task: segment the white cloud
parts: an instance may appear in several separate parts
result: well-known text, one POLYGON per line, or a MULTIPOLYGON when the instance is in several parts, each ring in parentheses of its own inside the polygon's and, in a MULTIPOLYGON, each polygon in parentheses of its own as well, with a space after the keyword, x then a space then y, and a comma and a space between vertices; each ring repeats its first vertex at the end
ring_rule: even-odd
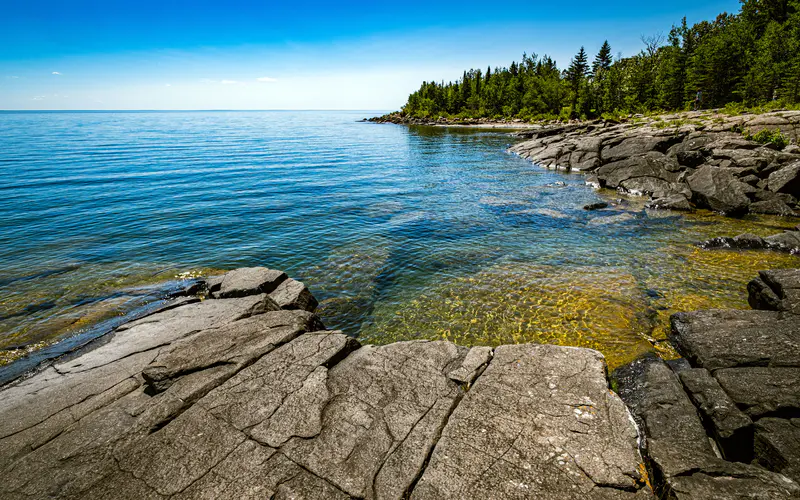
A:
POLYGON ((39 101, 44 99, 46 97, 44 96, 36 96, 32 98, 32 100, 39 101))
POLYGON ((263 82, 276 82, 277 80, 276 78, 268 77, 261 77, 256 79, 258 80, 256 81, 263 82))
POLYGON ((19 79, 19 77, 17 76, 8 76, 5 78, 10 79, 19 79))
POLYGON ((219 83, 221 83, 224 85, 232 85, 240 83, 240 82, 233 80, 223 80, 219 83))
POLYGON ((57 71, 52 72, 53 75, 61 75, 61 73, 57 71))
POLYGON ((171 84, 168 83, 164 86, 168 87, 171 87, 171 84))

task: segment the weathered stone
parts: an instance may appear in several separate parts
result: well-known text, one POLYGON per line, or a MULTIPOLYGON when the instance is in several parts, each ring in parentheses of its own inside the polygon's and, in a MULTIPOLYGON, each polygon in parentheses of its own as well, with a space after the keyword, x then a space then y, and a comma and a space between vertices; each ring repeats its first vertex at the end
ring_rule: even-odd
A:
POLYGON ((752 457, 752 449, 753 431, 751 419, 740 411, 707 370, 698 368, 681 371, 679 377, 686 391, 704 419, 714 431, 714 437, 725 459, 730 461, 749 462, 752 457))
POLYGON ((800 314, 800 269, 774 269, 776 270, 760 271, 759 274, 761 280, 771 288, 775 295, 780 301, 778 310, 788 311, 793 313, 800 314))
POLYGON ((800 492, 800 486, 784 476, 747 464, 724 461, 716 456, 695 408, 684 391, 678 378, 663 361, 656 358, 645 358, 619 370, 622 374, 620 381, 620 393, 633 412, 646 434, 646 450, 652 473, 649 479, 656 489, 656 496, 660 498, 688 499, 795 498, 800 492))
POLYGON ((708 310, 686 313, 676 313, 671 318, 672 331, 670 337, 676 347, 692 364, 712 371, 721 368, 749 366, 800 366, 800 324, 795 316, 784 313, 769 311, 723 310, 708 310))
POLYGON ((796 481, 800 481, 800 419, 792 419, 762 418, 755 424, 755 436, 754 440, 755 458, 757 463, 772 471, 780 473, 796 481))
POLYGON ((459 383, 469 385, 477 378, 490 361, 493 355, 493 348, 486 346, 478 346, 470 349, 460 366, 447 374, 448 378, 459 383))
POLYGON ((633 189, 630 181, 648 179, 653 184, 657 184, 656 190, 669 191, 669 185, 676 182, 679 177, 676 173, 669 171, 666 167, 670 160, 664 155, 660 153, 650 153, 622 159, 605 164, 596 171, 599 178, 610 188, 625 187, 626 180, 630 185, 626 188, 633 189))
POLYGON ((796 198, 800 198, 800 161, 787 165, 769 175, 768 182, 768 187, 770 191, 790 194, 796 198))
POLYGON ((242 268, 231 271, 227 273, 223 276, 219 286, 219 290, 212 291, 213 298, 229 298, 242 297, 250 295, 264 294, 268 294, 272 292, 283 282, 287 279, 287 275, 283 272, 262 267, 254 267, 250 268, 242 268))
POLYGON ((665 481, 674 476, 680 475, 690 470, 700 468, 715 456, 708 437, 696 409, 683 389, 681 382, 675 374, 662 360, 655 358, 644 358, 625 368, 634 374, 620 377, 620 394, 640 423, 647 438, 646 447, 648 456, 653 464, 659 480, 665 481))
POLYGON ((239 320, 221 327, 204 330, 181 339, 160 350, 158 356, 141 372, 151 391, 160 392, 169 387, 174 379, 188 373, 208 368, 220 364, 237 365, 241 367, 259 358, 276 347, 291 340, 303 332, 319 330, 322 326, 318 319, 310 313, 298 311, 275 311, 239 320))
POLYGON ((462 362, 467 350, 446 342, 403 342, 384 346, 367 346, 355 352, 331 370, 327 386, 330 391, 330 400, 322 417, 322 430, 314 440, 295 439, 285 445, 282 450, 291 459, 313 473, 328 480, 353 497, 400 498, 414 483, 449 414, 461 398, 462 392, 457 384, 448 379, 447 373, 462 362))
POLYGON ((664 198, 660 198, 653 200, 647 204, 647 208, 660 209, 679 211, 692 211, 694 210, 690 202, 683 195, 674 195, 664 198))
POLYGON ((754 420, 772 414, 784 414, 795 415, 800 414, 800 393, 797 389, 800 385, 800 368, 792 367, 770 367, 757 366, 753 367, 726 368, 715 371, 714 376, 725 391, 736 404, 748 415, 754 420))
POLYGON ((769 236, 764 239, 771 248, 775 248, 783 251, 796 253, 800 252, 800 231, 785 231, 785 232, 769 236))
POLYGON ((797 216, 797 214, 785 203, 779 199, 771 199, 771 200, 755 202, 750 204, 749 209, 749 213, 766 214, 784 216, 797 216))
POLYGON ((638 135, 625 138, 617 144, 604 147, 601 152, 601 157, 604 162, 612 162, 628 158, 645 153, 653 151, 664 153, 674 144, 681 141, 680 137, 668 137, 661 136, 657 137, 642 135, 638 135))
POLYGON ((748 302, 752 309, 765 310, 777 311, 781 309, 781 300, 770 287, 759 278, 755 278, 749 282, 747 286, 748 292, 748 302))
POLYGON ((312 312, 316 309, 318 302, 303 283, 291 279, 287 279, 280 284, 269 296, 283 309, 298 309, 312 312))
POLYGON ((702 152, 698 151, 678 151, 676 154, 676 158, 679 164, 682 165, 693 168, 697 167, 704 163, 705 157, 702 152))
POLYGON ((410 498, 629 498, 642 486, 641 461, 636 446, 637 432, 622 401, 607 388, 603 358, 594 351, 546 345, 518 345, 496 347, 494 358, 449 418, 428 465, 411 494, 410 498))
POLYGON ((723 169, 704 165, 686 179, 693 194, 693 201, 696 205, 729 215, 739 215, 747 212, 750 201, 745 192, 745 186, 749 186, 739 181, 729 172, 723 169))
POLYGON ((609 207, 608 203, 604 202, 597 202, 595 203, 588 204, 583 207, 583 209, 589 211, 601 209, 609 207))

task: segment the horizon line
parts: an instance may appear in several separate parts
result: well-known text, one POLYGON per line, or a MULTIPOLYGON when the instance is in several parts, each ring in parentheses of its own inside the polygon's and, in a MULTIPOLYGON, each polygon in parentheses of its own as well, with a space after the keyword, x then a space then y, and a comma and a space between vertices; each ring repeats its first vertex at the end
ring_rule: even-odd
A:
POLYGON ((388 110, 370 109, 340 108, 313 108, 291 109, 237 109, 215 108, 213 109, 43 109, 39 110, 33 109, 0 109, 0 113, 35 113, 39 112, 50 113, 89 112, 97 112, 101 113, 106 112, 268 112, 287 112, 310 111, 347 111, 370 112, 385 112, 388 110))

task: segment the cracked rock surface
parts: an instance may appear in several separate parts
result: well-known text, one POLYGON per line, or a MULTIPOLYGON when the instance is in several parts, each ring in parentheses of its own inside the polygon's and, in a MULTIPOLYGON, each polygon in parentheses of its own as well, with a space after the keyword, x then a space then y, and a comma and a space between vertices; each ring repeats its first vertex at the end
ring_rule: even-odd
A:
POLYGON ((655 493, 664 498, 686 499, 707 498, 733 499, 748 498, 800 498, 800 453, 798 423, 800 412, 800 318, 796 304, 796 292, 800 287, 798 270, 762 271, 748 287, 750 304, 762 310, 711 310, 674 314, 671 319, 671 341, 685 358, 679 362, 665 362, 654 357, 639 360, 615 373, 621 394, 644 430, 643 448, 655 493))
MULTIPOLYGON (((623 498, 652 496, 643 478, 644 467, 637 446, 637 429, 622 401, 608 388, 603 357, 593 350, 533 345, 464 348, 447 342, 413 341, 366 347, 340 332, 326 330, 313 312, 316 302, 304 285, 275 270, 256 268, 235 271, 205 284, 212 297, 228 297, 178 301, 171 307, 125 325, 93 346, 0 390, 0 498, 184 499, 227 498, 345 499, 350 498, 623 498)), ((770 435, 763 433, 764 448, 770 444, 770 435)))

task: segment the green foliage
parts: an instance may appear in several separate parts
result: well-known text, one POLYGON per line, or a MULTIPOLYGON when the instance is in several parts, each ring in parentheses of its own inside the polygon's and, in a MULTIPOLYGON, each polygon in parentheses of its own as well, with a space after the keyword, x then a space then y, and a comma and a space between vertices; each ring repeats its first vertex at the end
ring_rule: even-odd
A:
POLYGON ((744 134, 746 139, 754 141, 763 144, 771 144, 777 147, 778 149, 782 149, 789 144, 789 139, 778 129, 775 130, 764 129, 752 135, 749 130, 744 134))
POLYGON ((431 120, 445 115, 461 118, 519 118, 525 120, 609 117, 618 120, 629 112, 646 113, 658 110, 679 110, 724 107, 724 112, 730 114, 797 107, 800 103, 800 0, 743 0, 739 14, 721 14, 712 21, 703 21, 691 26, 684 19, 670 30, 666 40, 659 36, 643 38, 644 49, 631 57, 613 59, 611 46, 605 40, 591 63, 583 46, 562 72, 550 57, 523 54, 521 62, 514 61, 509 66, 465 71, 460 80, 453 82, 425 82, 411 95, 402 110, 405 115, 431 120))

